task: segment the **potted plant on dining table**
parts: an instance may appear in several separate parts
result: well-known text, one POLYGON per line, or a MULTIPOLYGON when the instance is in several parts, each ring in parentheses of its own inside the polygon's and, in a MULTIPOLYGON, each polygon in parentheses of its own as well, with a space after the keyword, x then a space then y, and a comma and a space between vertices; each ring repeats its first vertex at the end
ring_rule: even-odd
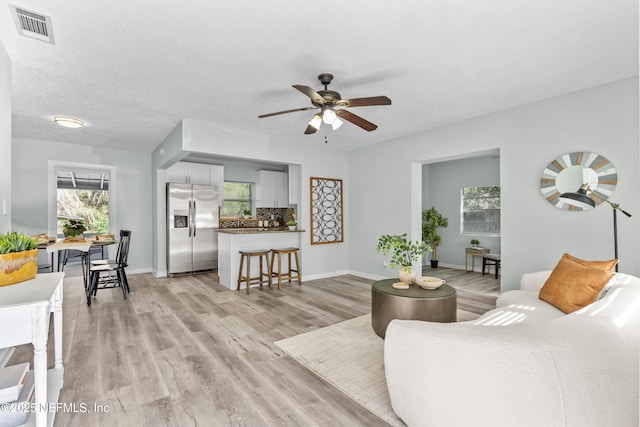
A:
POLYGON ((83 233, 87 230, 83 220, 81 219, 68 219, 66 223, 63 226, 63 233, 66 240, 77 241, 84 241, 83 233))

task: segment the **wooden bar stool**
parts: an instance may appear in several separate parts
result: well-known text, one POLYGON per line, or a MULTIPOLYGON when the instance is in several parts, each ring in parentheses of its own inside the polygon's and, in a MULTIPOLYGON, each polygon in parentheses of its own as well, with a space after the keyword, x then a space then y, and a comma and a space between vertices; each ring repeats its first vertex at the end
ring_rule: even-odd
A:
POLYGON ((302 285, 301 270, 299 259, 299 249, 291 247, 289 248, 271 249, 271 273, 273 278, 277 277, 278 289, 280 289, 282 280, 288 280, 289 283, 293 280, 297 280, 300 286, 302 285), (288 255, 288 270, 283 273, 282 264, 282 255, 288 255), (278 258, 278 270, 274 272, 274 266, 276 255, 278 258), (292 255, 295 255, 295 268, 292 267, 292 255))
POLYGON ((271 270, 269 264, 269 250, 257 250, 255 251, 239 251, 241 257, 240 262, 240 266, 238 275, 237 290, 240 290, 241 284, 242 282, 246 282, 246 295, 250 294, 250 283, 259 283, 262 288, 265 276, 270 289, 272 289, 271 274, 271 270), (259 276, 251 277, 251 257, 255 256, 257 256, 259 260, 260 272, 259 276), (245 259, 247 260, 246 275, 243 275, 243 267, 245 259), (266 266, 267 272, 264 272, 263 267, 263 259, 266 266))

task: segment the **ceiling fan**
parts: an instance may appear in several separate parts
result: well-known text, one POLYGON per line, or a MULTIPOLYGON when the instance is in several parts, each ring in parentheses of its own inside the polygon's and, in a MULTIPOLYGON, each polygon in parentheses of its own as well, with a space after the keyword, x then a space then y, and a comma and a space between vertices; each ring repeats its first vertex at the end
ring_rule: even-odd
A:
POLYGON ((316 113, 308 124, 304 134, 313 134, 319 129, 322 122, 331 125, 333 130, 339 128, 343 123, 342 119, 346 120, 367 131, 372 131, 376 129, 376 125, 355 114, 354 114, 344 108, 351 107, 372 106, 383 105, 391 105, 391 100, 385 96, 366 97, 362 98, 342 99, 340 93, 327 89, 333 78, 333 74, 323 73, 317 77, 321 84, 324 85, 324 90, 317 91, 305 85, 291 85, 296 89, 309 97, 313 106, 299 108, 277 112, 260 115, 257 117, 262 118, 283 114, 320 108, 320 113, 316 113))

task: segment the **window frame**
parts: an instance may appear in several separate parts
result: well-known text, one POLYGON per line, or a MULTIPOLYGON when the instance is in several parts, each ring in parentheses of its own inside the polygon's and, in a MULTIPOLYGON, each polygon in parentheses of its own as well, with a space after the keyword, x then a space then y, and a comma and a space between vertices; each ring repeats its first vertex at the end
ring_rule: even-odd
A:
MULTIPOLYGON (((461 235, 475 236, 473 235, 482 236, 486 236, 501 237, 501 189, 500 185, 494 185, 492 186, 474 186, 461 188, 460 195, 460 231, 461 235), (465 189, 477 189, 479 188, 497 188, 499 192, 498 201, 498 208, 465 210, 465 200, 472 199, 468 197, 465 198, 465 189), (469 231, 465 230, 465 212, 475 212, 473 211, 482 212, 491 212, 498 211, 498 219, 497 226, 500 231, 496 233, 496 232, 469 231)), ((473 197, 473 199, 481 199, 478 197, 473 197)), ((482 197, 487 199, 490 197, 482 197)), ((490 223, 495 224, 495 221, 490 223)))
POLYGON ((250 211, 253 212, 253 196, 254 198, 253 191, 253 183, 244 181, 230 180, 223 181, 223 188, 226 183, 242 184, 247 185, 249 189, 249 194, 248 199, 243 199, 231 198, 227 197, 227 191, 224 192, 224 197, 223 202, 220 209, 221 211, 220 216, 232 216, 237 215, 237 212, 232 215, 230 214, 225 214, 225 203, 230 202, 248 202, 250 211))
POLYGON ((49 235, 55 236, 57 232, 57 179, 56 172, 59 170, 82 170, 96 172, 104 172, 109 174, 109 228, 114 232, 118 229, 116 212, 117 200, 117 186, 116 167, 112 165, 67 161, 52 160, 48 160, 48 222, 47 226, 49 235))

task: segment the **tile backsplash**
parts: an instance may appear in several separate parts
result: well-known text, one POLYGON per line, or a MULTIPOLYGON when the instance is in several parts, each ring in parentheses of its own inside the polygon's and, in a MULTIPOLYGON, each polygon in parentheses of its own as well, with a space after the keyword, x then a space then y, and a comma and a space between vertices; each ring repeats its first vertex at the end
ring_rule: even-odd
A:
MULTIPOLYGON (((240 227, 245 228, 254 228, 259 226, 258 221, 269 221, 268 227, 285 227, 288 221, 294 220, 295 212, 293 208, 256 208, 256 217, 247 219, 241 218, 239 224, 240 227)), ((219 224, 219 228, 238 228, 238 219, 227 219, 220 219, 219 224)))

